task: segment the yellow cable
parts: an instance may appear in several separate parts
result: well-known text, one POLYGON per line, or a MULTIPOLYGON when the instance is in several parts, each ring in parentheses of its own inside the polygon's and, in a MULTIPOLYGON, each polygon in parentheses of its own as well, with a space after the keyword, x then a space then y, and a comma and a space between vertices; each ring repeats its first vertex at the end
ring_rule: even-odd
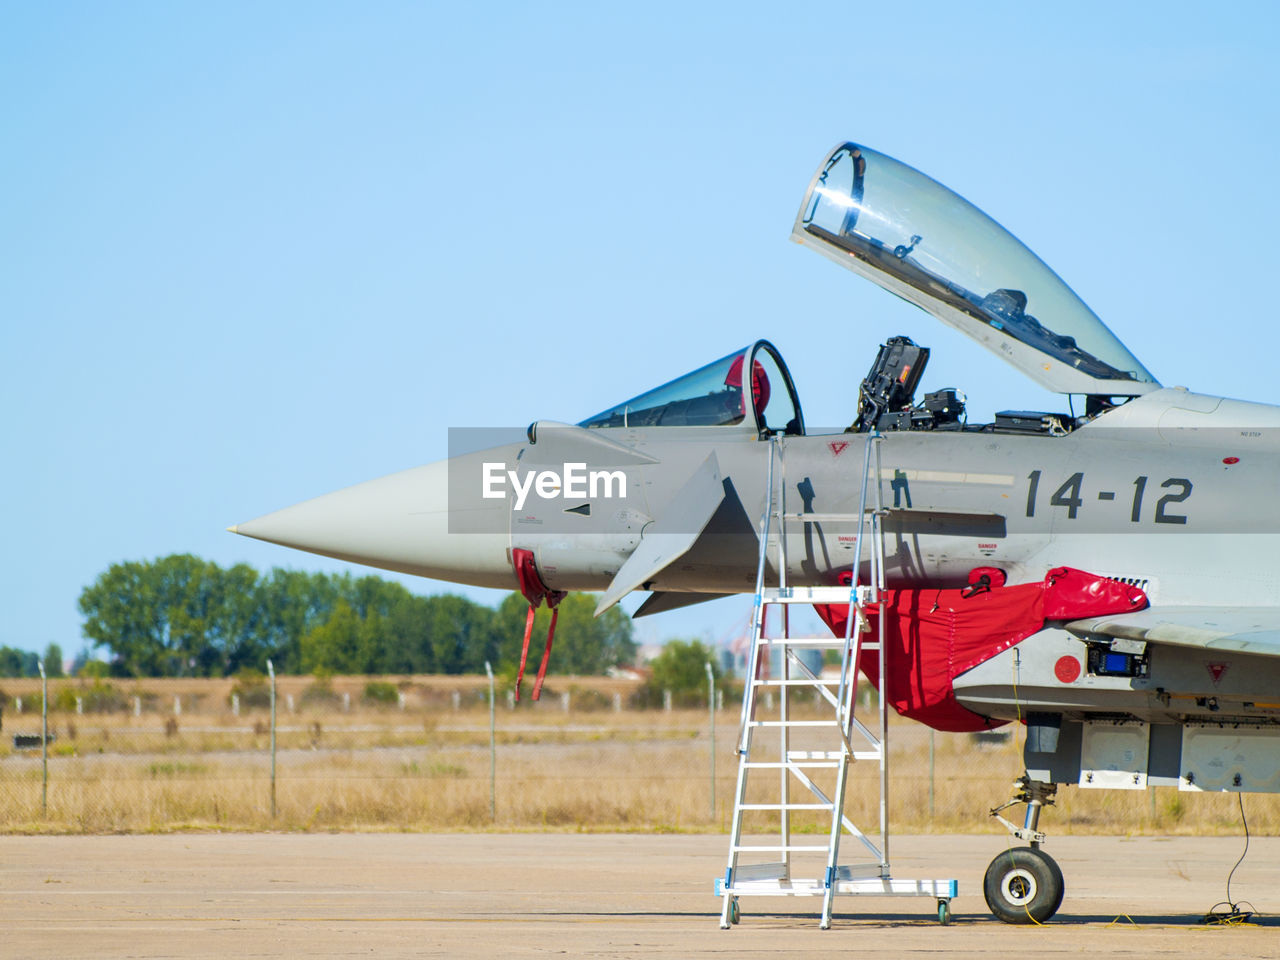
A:
MULTIPOLYGON (((1019 657, 1015 647, 1015 656, 1011 660, 1011 673, 1013 694, 1018 725, 1021 725, 1022 721, 1020 702, 1017 685, 1017 668, 1019 657)), ((1045 926, 1030 914, 1028 905, 1024 903, 1024 911, 1031 922, 1038 926, 1045 926)), ((1011 835, 1006 834, 1006 841, 1011 867, 1013 863, 1012 852, 1011 835)), ((1025 744, 1026 734, 1024 729, 1023 748, 1023 754, 1025 757, 1025 744)))

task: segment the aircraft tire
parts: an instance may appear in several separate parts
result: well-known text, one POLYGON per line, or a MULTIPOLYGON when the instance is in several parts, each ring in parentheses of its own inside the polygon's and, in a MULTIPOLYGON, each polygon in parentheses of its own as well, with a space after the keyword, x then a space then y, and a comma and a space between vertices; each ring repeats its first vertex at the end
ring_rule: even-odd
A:
POLYGON ((1051 857, 1039 849, 1030 847, 1017 847, 1000 854, 989 865, 984 878, 984 897, 993 914, 1001 921, 1013 924, 1045 923, 1054 915, 1061 904, 1064 892, 1064 881, 1060 868, 1051 857))

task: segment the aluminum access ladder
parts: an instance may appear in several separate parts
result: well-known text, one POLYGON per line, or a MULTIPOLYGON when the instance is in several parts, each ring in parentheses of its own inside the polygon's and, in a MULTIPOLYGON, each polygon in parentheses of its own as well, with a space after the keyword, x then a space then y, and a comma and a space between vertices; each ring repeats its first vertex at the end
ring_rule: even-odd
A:
MULTIPOLYGON (((871 635, 866 610, 879 607, 884 588, 883 503, 880 480, 880 433, 867 433, 857 514, 786 512, 785 439, 770 438, 766 504, 760 523, 760 546, 750 649, 737 747, 739 763, 727 867, 715 890, 723 899, 720 927, 727 929, 739 919, 739 898, 753 896, 822 896, 820 928, 829 929, 835 895, 920 896, 936 898, 940 923, 950 922, 950 900, 958 894, 956 880, 895 880, 889 871, 887 699, 877 696, 876 717, 867 725, 856 716, 862 652, 883 649, 883 617, 877 635, 871 635), (848 587, 792 587, 787 584, 787 524, 857 525, 852 582, 848 587), (878 771, 879 824, 874 836, 860 829, 845 812, 848 771, 854 763, 874 763, 878 771), (792 635, 789 606, 795 604, 849 604, 844 637, 792 635), (839 651, 839 681, 826 681, 800 656, 803 650, 839 651), (859 843, 860 861, 841 863, 841 841, 845 832, 859 843), (864 539, 870 551, 870 583, 858 582, 864 539), (773 822, 763 828, 744 820, 773 822), (806 822, 793 825, 793 814, 806 822), (769 618, 775 606, 780 616, 769 618)), ((885 690, 885 658, 879 655, 879 690, 885 690)))

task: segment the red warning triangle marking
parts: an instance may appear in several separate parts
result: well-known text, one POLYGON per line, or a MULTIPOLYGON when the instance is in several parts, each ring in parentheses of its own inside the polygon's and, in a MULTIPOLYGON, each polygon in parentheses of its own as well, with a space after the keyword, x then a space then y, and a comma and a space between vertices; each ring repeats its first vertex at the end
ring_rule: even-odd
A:
POLYGON ((1229 665, 1226 663, 1209 663, 1205 665, 1211 675, 1215 687, 1219 683, 1222 677, 1225 673, 1229 665))
POLYGON ((838 456, 849 446, 849 442, 845 441, 830 441, 828 445, 834 456, 838 456))

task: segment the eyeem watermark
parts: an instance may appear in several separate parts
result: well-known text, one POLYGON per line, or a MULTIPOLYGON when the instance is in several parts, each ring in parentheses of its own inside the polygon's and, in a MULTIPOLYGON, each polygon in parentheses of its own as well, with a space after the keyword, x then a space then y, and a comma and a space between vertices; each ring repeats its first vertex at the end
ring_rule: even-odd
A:
POLYGON ((528 428, 449 428, 449 453, 444 503, 440 502, 439 465, 423 470, 423 513, 447 508, 449 533, 509 536, 518 522, 523 530, 550 532, 563 526, 576 533, 602 528, 602 521, 640 497, 639 472, 607 442, 602 443, 582 428, 546 423, 536 441, 530 440, 528 428), (596 521, 583 522, 595 513, 596 521))
POLYGON ((561 471, 550 469, 527 471, 522 478, 519 471, 507 469, 505 462, 483 462, 482 467, 482 499, 505 499, 508 494, 508 484, 512 495, 512 510, 522 510, 531 491, 543 499, 626 498, 627 478, 623 470, 588 470, 586 462, 566 462, 561 471))

